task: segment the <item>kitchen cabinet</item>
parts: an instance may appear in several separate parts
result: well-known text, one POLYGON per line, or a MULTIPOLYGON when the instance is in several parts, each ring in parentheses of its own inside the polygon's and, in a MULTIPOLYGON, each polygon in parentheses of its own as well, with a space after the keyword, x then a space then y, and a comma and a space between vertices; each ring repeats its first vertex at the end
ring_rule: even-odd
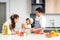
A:
POLYGON ((36 14, 35 13, 36 8, 40 7, 42 10, 44 14, 45 10, 45 0, 31 0, 32 4, 31 2, 32 14, 36 14))
POLYGON ((48 14, 60 14, 60 0, 45 0, 45 13, 48 14))
POLYGON ((55 7, 54 1, 55 2, 54 0, 46 0, 45 3, 45 11, 47 14, 51 14, 54 13, 55 9, 54 11, 55 7))
POLYGON ((57 0, 57 6, 56 4, 57 8, 57 13, 59 13, 60 15, 60 0, 57 0))
POLYGON ((35 9, 39 7, 43 9, 43 13, 48 14, 60 14, 60 0, 39 0, 39 2, 36 0, 31 0, 31 14, 35 14, 35 9))

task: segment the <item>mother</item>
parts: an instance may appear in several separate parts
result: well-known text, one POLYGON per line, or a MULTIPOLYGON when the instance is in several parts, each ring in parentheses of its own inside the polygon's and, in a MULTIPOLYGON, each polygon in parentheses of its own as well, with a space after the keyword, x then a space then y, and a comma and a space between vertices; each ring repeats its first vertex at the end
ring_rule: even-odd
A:
POLYGON ((15 14, 11 16, 9 20, 6 21, 3 25, 2 30, 2 34, 10 34, 14 31, 16 30, 14 30, 16 23, 17 23, 19 19, 19 15, 15 14))

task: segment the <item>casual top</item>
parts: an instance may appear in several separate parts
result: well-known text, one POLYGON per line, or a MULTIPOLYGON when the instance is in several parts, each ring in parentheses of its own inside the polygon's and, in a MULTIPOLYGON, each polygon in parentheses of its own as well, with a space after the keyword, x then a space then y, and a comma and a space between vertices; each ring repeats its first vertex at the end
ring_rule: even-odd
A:
POLYGON ((8 34, 15 34, 16 32, 15 33, 16 29, 15 28, 12 30, 10 30, 11 20, 10 19, 6 21, 3 25, 6 25, 7 26, 8 34))
POLYGON ((7 26, 8 34, 11 34, 11 29, 10 31, 9 25, 11 24, 11 20, 7 20, 3 25, 6 25, 7 26))
POLYGON ((30 29, 31 28, 31 24, 27 25, 26 23, 25 25, 26 29, 30 29))

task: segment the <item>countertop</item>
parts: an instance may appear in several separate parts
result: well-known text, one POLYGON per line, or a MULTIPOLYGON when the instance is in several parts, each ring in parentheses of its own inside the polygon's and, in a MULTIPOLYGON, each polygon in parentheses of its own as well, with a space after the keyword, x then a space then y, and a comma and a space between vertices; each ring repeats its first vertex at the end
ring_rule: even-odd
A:
POLYGON ((60 35, 56 37, 48 38, 44 35, 38 34, 39 35, 34 34, 30 34, 26 36, 22 36, 14 35, 2 35, 0 32, 0 40, 60 40, 60 35))

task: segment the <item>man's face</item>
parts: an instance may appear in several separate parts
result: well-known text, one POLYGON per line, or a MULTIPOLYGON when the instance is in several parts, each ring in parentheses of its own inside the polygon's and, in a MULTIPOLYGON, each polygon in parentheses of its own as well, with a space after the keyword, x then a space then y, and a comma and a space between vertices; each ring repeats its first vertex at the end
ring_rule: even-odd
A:
POLYGON ((36 11, 36 16, 40 16, 40 12, 36 11))

